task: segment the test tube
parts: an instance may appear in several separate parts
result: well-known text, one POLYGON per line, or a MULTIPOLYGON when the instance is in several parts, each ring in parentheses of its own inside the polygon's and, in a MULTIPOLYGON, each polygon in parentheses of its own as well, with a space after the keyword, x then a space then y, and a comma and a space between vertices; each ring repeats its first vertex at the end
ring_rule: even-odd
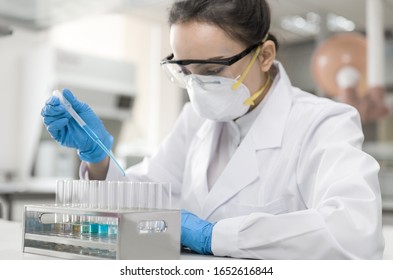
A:
POLYGON ((72 180, 72 196, 71 207, 81 207, 82 201, 82 191, 81 184, 82 186, 82 181, 78 180, 72 180))
MULTIPOLYGON (((63 206, 64 204, 65 196, 64 198, 65 190, 65 181, 63 180, 59 180, 57 181, 56 190, 55 201, 55 205, 59 207, 63 206)), ((55 217, 55 234, 59 235, 63 233, 63 214, 56 214, 55 217)))
POLYGON ((64 189, 64 201, 63 206, 66 207, 71 207, 72 201, 72 180, 65 180, 64 189))
MULTIPOLYGON (((81 207, 81 181, 77 180, 73 180, 72 183, 72 207, 81 207)), ((77 236, 81 234, 81 229, 80 216, 75 214, 71 216, 72 228, 72 234, 77 236)))
MULTIPOLYGON (((89 182, 86 180, 82 180, 80 183, 80 189, 81 207, 85 209, 89 208, 89 182)), ((89 217, 88 217, 84 215, 80 217, 81 228, 81 232, 82 236, 89 236, 90 232, 90 226, 89 217)))
MULTIPOLYGON (((118 192, 118 182, 116 181, 109 181, 108 184, 108 209, 111 210, 118 210, 118 197, 119 199, 118 192)), ((117 236, 118 229, 117 220, 116 218, 108 218, 108 233, 109 237, 113 239, 117 236)))
POLYGON ((129 207, 127 207, 131 209, 135 209, 139 208, 139 194, 141 186, 141 182, 127 182, 128 190, 129 190, 127 195, 129 196, 129 207))
POLYGON ((58 206, 63 206, 64 198, 65 185, 65 181, 63 180, 58 180, 57 183, 56 188, 55 201, 55 205, 58 206))
POLYGON ((172 209, 172 192, 171 183, 167 182, 162 182, 161 185, 161 204, 161 209, 172 209))
MULTIPOLYGON (((97 209, 98 207, 98 193, 99 195, 98 186, 98 182, 99 181, 93 180, 89 182, 89 208, 93 209, 97 209)), ((93 216, 89 217, 90 226, 89 233, 90 233, 90 237, 94 239, 97 235, 99 226, 97 217, 93 216)))
POLYGON ((138 207, 140 209, 146 209, 148 208, 149 194, 149 182, 138 182, 136 183, 137 187, 139 196, 138 207))
POLYGON ((150 209, 156 209, 157 207, 158 202, 157 198, 158 190, 159 183, 153 182, 149 182, 147 186, 147 208, 150 209))
POLYGON ((117 191, 118 189, 118 195, 117 193, 118 199, 118 209, 120 210, 127 209, 128 205, 128 201, 127 192, 128 188, 127 187, 127 182, 123 181, 119 181, 118 184, 117 191))
MULTIPOLYGON (((105 181, 98 181, 98 205, 99 209, 108 209, 108 200, 107 196, 108 196, 107 186, 107 182, 105 181)), ((99 223, 98 228, 98 232, 99 236, 101 239, 107 237, 108 233, 108 222, 106 217, 99 217, 98 222, 99 223)))
POLYGON ((107 186, 108 194, 108 209, 111 210, 117 210, 118 208, 118 182, 116 181, 108 181, 108 188, 107 186))
MULTIPOLYGON (((64 183, 64 194, 63 207, 71 207, 72 199, 72 180, 65 180, 64 183)), ((63 235, 68 235, 72 233, 72 227, 71 218, 69 214, 63 214, 63 235)))

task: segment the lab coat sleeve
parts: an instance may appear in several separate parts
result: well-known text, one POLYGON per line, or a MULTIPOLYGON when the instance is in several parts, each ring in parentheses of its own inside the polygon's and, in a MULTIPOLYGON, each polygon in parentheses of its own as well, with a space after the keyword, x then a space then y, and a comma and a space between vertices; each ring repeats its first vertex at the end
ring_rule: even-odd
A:
POLYGON ((346 105, 340 105, 338 109, 329 110, 321 113, 308 130, 300 150, 296 172, 298 188, 304 203, 307 209, 279 215, 274 215, 263 213, 254 213, 249 215, 226 219, 217 222, 213 230, 212 243, 212 250, 215 255, 245 258, 272 259, 382 259, 384 244, 381 221, 381 199, 378 178, 379 165, 373 158, 362 151, 363 135, 358 114, 353 108, 346 105))

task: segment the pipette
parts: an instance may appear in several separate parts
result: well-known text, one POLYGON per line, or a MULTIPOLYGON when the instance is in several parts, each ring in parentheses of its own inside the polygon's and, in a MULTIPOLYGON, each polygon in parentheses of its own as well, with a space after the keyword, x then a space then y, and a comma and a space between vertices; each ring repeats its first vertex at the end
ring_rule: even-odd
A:
POLYGON ((67 111, 74 119, 78 124, 95 143, 99 145, 102 149, 113 161, 117 166, 123 175, 125 177, 125 173, 123 169, 115 158, 112 152, 106 148, 99 138, 90 128, 83 120, 75 111, 72 106, 66 98, 64 98, 63 94, 60 90, 55 90, 53 93, 54 96, 58 97, 61 103, 62 104, 63 104, 67 111))

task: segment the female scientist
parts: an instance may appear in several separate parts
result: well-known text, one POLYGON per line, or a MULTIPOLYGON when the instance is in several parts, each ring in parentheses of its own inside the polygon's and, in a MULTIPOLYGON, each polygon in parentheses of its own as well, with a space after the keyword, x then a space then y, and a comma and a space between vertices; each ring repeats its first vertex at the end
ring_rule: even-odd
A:
MULTIPOLYGON (((283 67, 276 59, 277 42, 270 32, 270 10, 265 0, 187 0, 174 3, 169 13, 170 41, 173 53, 160 63, 172 80, 187 89, 191 104, 186 104, 172 131, 153 156, 126 170, 127 180, 142 181, 168 181, 172 183, 174 206, 182 208, 181 235, 182 245, 198 253, 241 258, 272 259, 382 259, 384 245, 381 222, 381 198, 378 177, 379 166, 373 158, 362 151, 363 135, 358 112, 352 107, 310 94, 292 86, 283 67)), ((51 97, 42 110, 45 125, 52 137, 63 145, 77 149, 82 162, 81 178, 121 180, 125 179, 106 155, 76 124, 56 97, 51 97)), ((114 140, 88 105, 77 100, 69 90, 64 90, 64 95, 84 120, 97 133, 109 150, 114 140)))

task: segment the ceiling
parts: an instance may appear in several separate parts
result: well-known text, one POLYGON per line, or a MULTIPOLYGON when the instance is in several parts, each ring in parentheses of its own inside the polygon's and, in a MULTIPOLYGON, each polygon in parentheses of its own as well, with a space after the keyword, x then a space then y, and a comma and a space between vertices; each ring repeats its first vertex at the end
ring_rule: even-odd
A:
MULTIPOLYGON (((153 17, 165 18, 167 13, 166 8, 175 0, 0 0, 0 28, 17 26, 34 30, 42 30, 50 27, 58 23, 93 14, 109 12, 138 12, 153 17)), ((309 12, 313 12, 321 15, 325 15, 331 13, 344 17, 354 22, 356 26, 356 31, 364 31, 366 23, 366 11, 365 6, 366 0, 267 0, 271 6, 272 14, 272 31, 279 39, 285 43, 291 43, 313 39, 311 35, 301 35, 286 31, 281 26, 281 21, 282 17, 295 15, 304 16, 309 12)), ((384 0, 384 19, 385 29, 389 35, 393 32, 393 0, 384 0)))
MULTIPOLYGON (((272 31, 276 33, 286 41, 291 42, 304 40, 309 38, 291 33, 284 30, 280 27, 280 19, 285 16, 292 15, 299 15, 303 16, 310 12, 314 12, 323 15, 323 14, 332 13, 346 18, 354 22, 356 26, 356 31, 365 31, 366 27, 366 0, 267 0, 270 4, 272 15, 272 31)), ((393 0, 384 0, 384 22, 386 33, 393 33, 393 0)))

